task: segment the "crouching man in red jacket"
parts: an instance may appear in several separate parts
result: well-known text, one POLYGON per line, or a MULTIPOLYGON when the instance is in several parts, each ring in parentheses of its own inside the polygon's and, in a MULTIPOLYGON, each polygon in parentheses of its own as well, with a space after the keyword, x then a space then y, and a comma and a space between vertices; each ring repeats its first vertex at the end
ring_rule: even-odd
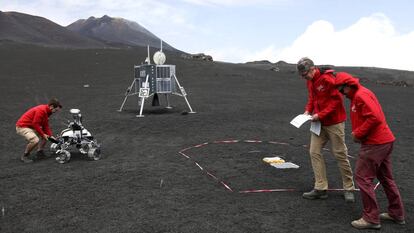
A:
POLYGON ((352 127, 352 136, 354 141, 361 144, 358 159, 356 163, 355 174, 355 180, 360 189, 363 206, 362 218, 351 222, 352 226, 359 229, 380 229, 380 220, 390 220, 398 224, 405 224, 405 215, 402 200, 397 186, 392 175, 391 154, 395 138, 387 123, 381 107, 374 93, 360 84, 358 79, 346 73, 339 73, 336 77, 335 83, 339 91, 351 100, 350 112, 352 127), (383 187, 389 203, 387 212, 380 214, 373 183, 374 178, 378 179, 383 187))
POLYGON ((43 150, 49 137, 52 137, 52 132, 49 126, 48 117, 62 108, 62 106, 58 100, 52 97, 48 104, 39 105, 32 108, 25 112, 16 123, 16 133, 21 136, 25 138, 28 142, 24 154, 21 158, 21 161, 27 163, 34 161, 30 158, 30 154, 34 148, 38 146, 38 150, 37 155, 39 157, 44 156, 43 150))

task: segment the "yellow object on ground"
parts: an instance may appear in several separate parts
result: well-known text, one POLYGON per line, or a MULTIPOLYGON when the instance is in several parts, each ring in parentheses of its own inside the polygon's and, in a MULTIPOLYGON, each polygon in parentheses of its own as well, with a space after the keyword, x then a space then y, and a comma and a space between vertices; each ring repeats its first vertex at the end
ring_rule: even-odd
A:
POLYGON ((264 162, 272 164, 273 163, 283 163, 286 161, 279 157, 266 157, 264 158, 263 159, 264 162))

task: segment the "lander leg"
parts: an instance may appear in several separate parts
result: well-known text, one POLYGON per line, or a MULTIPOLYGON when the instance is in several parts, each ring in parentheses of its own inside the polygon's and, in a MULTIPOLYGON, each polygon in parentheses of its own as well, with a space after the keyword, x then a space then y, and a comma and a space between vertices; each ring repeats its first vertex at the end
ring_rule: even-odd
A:
POLYGON ((141 97, 140 104, 141 104, 140 108, 140 112, 138 116, 137 114, 136 117, 144 117, 144 115, 142 115, 144 105, 145 101, 145 98, 149 97, 149 94, 150 92, 148 80, 149 80, 149 75, 146 75, 146 79, 144 83, 143 84, 144 87, 142 87, 140 88, 139 97, 141 97))
POLYGON ((136 115, 136 117, 144 117, 144 115, 142 115, 144 105, 145 99, 145 97, 141 97, 140 104, 141 102, 140 111, 139 115, 136 115))
POLYGON ((172 106, 170 106, 169 96, 170 95, 166 93, 165 95, 167 104, 166 108, 168 109, 172 109, 172 106))
POLYGON ((135 81, 137 80, 134 79, 130 86, 127 89, 125 93, 125 97, 123 101, 119 110, 116 111, 121 112, 123 108, 125 103, 126 103, 128 96, 129 98, 129 93, 130 93, 132 89, 135 84, 135 81))
POLYGON ((187 95, 185 91, 184 87, 181 86, 179 82, 177 77, 174 75, 173 75, 176 82, 178 86, 178 88, 179 88, 183 98, 184 98, 190 110, 189 114, 190 113, 197 113, 193 111, 188 100, 187 101, 186 95, 187 95))

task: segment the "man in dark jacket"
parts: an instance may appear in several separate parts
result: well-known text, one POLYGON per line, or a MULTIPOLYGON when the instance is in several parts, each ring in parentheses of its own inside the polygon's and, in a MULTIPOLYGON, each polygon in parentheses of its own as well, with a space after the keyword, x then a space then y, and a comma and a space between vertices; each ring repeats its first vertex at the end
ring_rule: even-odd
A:
POLYGON ((32 108, 25 112, 19 119, 16 123, 16 133, 21 136, 25 138, 28 142, 23 156, 21 156, 21 161, 27 163, 34 161, 30 158, 30 154, 35 147, 39 147, 38 148, 37 156, 44 156, 43 150, 45 146, 47 140, 52 136, 52 132, 49 126, 48 120, 49 116, 58 111, 63 107, 56 98, 52 98, 48 104, 39 105, 32 108))
POLYGON ((354 141, 361 144, 359 155, 356 165, 355 172, 355 179, 357 184, 360 189, 363 206, 363 213, 361 218, 351 222, 352 226, 359 229, 380 229, 380 220, 390 220, 398 224, 405 224, 405 215, 402 200, 397 186, 393 178, 391 162, 391 155, 395 138, 387 123, 381 107, 374 93, 360 84, 358 79, 348 74, 344 73, 336 76, 336 85, 339 91, 351 100, 350 112, 352 127, 352 136, 354 141), (388 199, 388 212, 380 214, 375 193, 375 187, 373 183, 373 178, 377 178, 380 182, 388 199))
POLYGON ((313 190, 304 193, 302 198, 311 199, 327 199, 328 180, 326 173, 325 162, 322 153, 322 149, 329 140, 331 143, 331 150, 337 161, 342 177, 345 201, 348 202, 354 202, 354 186, 352 170, 348 158, 347 148, 345 144, 345 135, 344 131, 345 127, 346 114, 342 96, 335 87, 335 79, 333 70, 323 70, 315 66, 312 60, 305 57, 300 60, 297 65, 297 70, 302 77, 307 80, 308 97, 308 101, 306 105, 304 114, 311 115, 313 121, 320 121, 321 125, 321 130, 319 135, 311 132, 310 151, 309 149, 315 182, 313 190))

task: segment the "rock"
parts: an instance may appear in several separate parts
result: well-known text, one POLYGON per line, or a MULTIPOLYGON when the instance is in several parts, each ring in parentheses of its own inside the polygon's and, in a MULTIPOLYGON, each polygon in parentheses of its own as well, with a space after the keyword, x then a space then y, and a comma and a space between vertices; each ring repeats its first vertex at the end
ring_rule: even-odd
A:
POLYGON ((270 61, 266 60, 259 60, 261 61, 256 61, 246 62, 246 64, 268 64, 266 65, 272 64, 270 61))
POLYGON ((182 54, 181 57, 185 59, 187 59, 202 60, 207 61, 213 61, 213 60, 212 56, 204 54, 205 53, 198 53, 196 54, 182 54))
POLYGON ((278 67, 271 67, 270 70, 272 71, 279 72, 280 70, 280 68, 278 67))

